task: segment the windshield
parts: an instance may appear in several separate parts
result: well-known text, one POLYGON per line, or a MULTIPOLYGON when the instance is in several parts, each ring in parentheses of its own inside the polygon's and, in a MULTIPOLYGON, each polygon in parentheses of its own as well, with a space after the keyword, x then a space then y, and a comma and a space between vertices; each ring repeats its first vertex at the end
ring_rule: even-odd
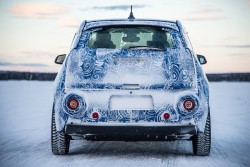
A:
POLYGON ((124 49, 141 47, 165 49, 165 48, 169 48, 173 47, 173 40, 170 32, 165 31, 165 29, 160 27, 114 27, 110 28, 103 28, 93 32, 90 34, 88 42, 88 47, 91 48, 97 48, 118 49, 124 49))

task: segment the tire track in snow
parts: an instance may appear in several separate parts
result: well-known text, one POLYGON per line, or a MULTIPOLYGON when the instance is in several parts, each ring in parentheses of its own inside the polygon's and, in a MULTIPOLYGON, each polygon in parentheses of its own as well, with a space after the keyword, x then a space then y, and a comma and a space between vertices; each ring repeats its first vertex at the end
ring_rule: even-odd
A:
POLYGON ((106 158, 115 160, 124 159, 140 159, 144 160, 153 159, 161 166, 166 166, 173 167, 177 166, 176 164, 175 157, 183 154, 183 149, 178 150, 179 144, 182 147, 186 146, 177 142, 179 141, 171 142, 125 142, 121 141, 107 142, 106 141, 102 142, 93 142, 89 141, 81 143, 80 144, 78 140, 71 145, 72 149, 69 155, 80 156, 85 156, 91 158, 106 158))

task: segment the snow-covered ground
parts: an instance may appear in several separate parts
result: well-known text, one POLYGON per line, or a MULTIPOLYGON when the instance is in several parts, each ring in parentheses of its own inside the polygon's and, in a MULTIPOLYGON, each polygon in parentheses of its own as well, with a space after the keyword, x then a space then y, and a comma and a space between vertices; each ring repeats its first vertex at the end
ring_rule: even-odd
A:
POLYGON ((101 142, 79 141, 71 141, 70 154, 66 156, 56 156, 51 153, 50 142, 50 126, 52 99, 53 82, 23 81, 0 81, 0 167, 4 166, 8 167, 15 166, 21 167, 32 166, 100 166, 104 167, 117 166, 127 166, 125 167, 139 166, 148 167, 165 166, 186 167, 184 166, 209 167, 235 167, 250 166, 250 83, 231 83, 223 82, 210 84, 210 95, 212 126, 212 144, 211 155, 207 157, 199 157, 192 155, 191 141, 159 142, 101 142))

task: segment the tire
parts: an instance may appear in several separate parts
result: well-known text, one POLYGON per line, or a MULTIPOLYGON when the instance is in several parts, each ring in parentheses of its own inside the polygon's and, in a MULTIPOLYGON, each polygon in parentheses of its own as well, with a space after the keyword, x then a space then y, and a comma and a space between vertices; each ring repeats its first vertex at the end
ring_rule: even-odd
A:
POLYGON ((68 154, 69 150, 70 143, 70 139, 69 136, 65 135, 63 132, 60 132, 56 131, 55 114, 56 113, 52 112, 52 116, 51 129, 51 145, 52 153, 55 155, 64 155, 68 154))
POLYGON ((210 117, 210 113, 209 111, 207 118, 204 132, 198 132, 198 134, 193 137, 192 141, 193 149, 193 153, 198 156, 208 156, 210 154, 211 140, 211 124, 210 117))

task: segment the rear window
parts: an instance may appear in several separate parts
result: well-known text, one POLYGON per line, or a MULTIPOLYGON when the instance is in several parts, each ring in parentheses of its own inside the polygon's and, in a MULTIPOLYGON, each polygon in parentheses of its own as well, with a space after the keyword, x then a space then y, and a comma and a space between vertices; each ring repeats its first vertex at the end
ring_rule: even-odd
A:
POLYGON ((110 27, 106 28, 102 28, 98 30, 91 33, 88 40, 88 47, 93 48, 98 48, 119 49, 125 49, 137 47, 142 47, 157 48, 162 49, 169 48, 173 47, 173 39, 170 32, 166 31, 165 30, 164 28, 156 27, 110 27))

